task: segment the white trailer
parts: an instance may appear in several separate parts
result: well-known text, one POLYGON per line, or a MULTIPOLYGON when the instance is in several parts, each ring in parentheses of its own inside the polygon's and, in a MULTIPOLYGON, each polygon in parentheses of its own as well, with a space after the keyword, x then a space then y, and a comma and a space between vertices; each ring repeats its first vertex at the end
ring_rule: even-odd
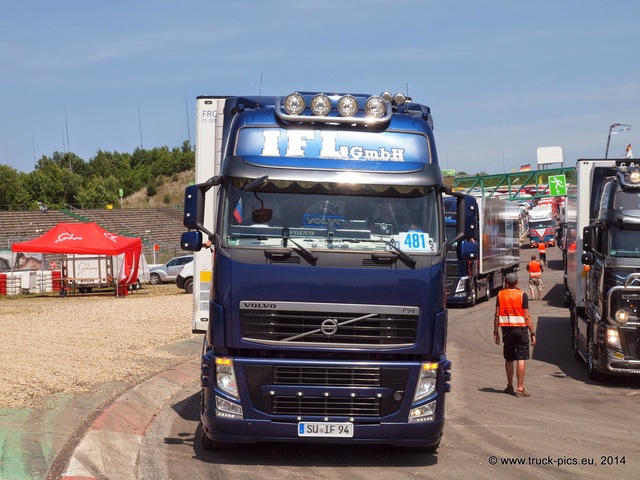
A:
MULTIPOLYGON (((196 101, 195 181, 196 185, 203 182, 220 173, 223 132, 224 107, 225 101, 224 97, 208 96, 199 96, 196 101)), ((193 271, 193 294, 192 333, 205 333, 209 320, 209 301, 213 275, 212 254, 207 248, 202 250, 194 252, 193 271)), ((207 195, 205 201, 205 212, 215 212, 217 208, 217 195, 207 195)), ((205 214, 205 227, 210 231, 215 231, 215 213, 205 214)))
MULTIPOLYGON (((476 260, 462 261, 457 258, 456 245, 451 245, 447 255, 446 281, 447 303, 474 306, 479 298, 489 298, 493 292, 504 286, 506 275, 517 270, 519 266, 519 205, 515 202, 492 197, 474 197, 476 204, 476 240, 478 244, 478 254, 476 260)), ((448 236, 452 235, 457 227, 454 210, 454 198, 445 196, 447 231, 448 236)))
MULTIPOLYGON (((117 280, 124 258, 124 254, 114 256, 106 255, 76 254, 66 254, 62 256, 62 268, 64 273, 64 277, 68 280, 70 287, 77 289, 80 293, 91 292, 93 288, 105 288, 112 287, 117 280)), ((144 284, 149 283, 149 268, 144 255, 140 255, 138 270, 138 277, 135 283, 129 286, 130 289, 139 289, 144 284)))
POLYGON ((591 160, 587 161, 578 161, 576 165, 576 180, 568 186, 565 207, 566 226, 564 243, 565 247, 565 303, 572 311, 576 308, 585 308, 585 294, 586 274, 580 257, 583 252, 583 228, 591 224, 591 217, 595 214, 591 205, 593 193, 593 172, 596 167, 612 166, 613 162, 609 160, 591 160))

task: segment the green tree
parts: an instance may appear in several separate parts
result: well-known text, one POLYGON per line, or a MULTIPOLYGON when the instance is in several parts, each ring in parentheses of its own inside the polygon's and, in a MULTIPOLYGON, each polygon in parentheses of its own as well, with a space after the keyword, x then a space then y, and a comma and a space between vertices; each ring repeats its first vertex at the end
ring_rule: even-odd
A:
POLYGON ((24 189, 21 175, 13 168, 6 165, 0 165, 0 210, 11 210, 12 206, 16 207, 20 204, 29 203, 29 196, 24 189))
POLYGON ((80 174, 75 174, 67 168, 62 167, 59 163, 43 156, 38 162, 34 171, 26 175, 24 184, 26 189, 29 193, 32 203, 41 202, 50 207, 60 208, 65 204, 73 204, 76 200, 76 195, 82 182, 83 178, 80 174))
POLYGON ((120 183, 113 175, 106 178, 101 178, 93 175, 80 189, 77 194, 76 199, 83 209, 96 208, 104 208, 108 204, 117 204, 119 200, 118 193, 118 184, 120 183))

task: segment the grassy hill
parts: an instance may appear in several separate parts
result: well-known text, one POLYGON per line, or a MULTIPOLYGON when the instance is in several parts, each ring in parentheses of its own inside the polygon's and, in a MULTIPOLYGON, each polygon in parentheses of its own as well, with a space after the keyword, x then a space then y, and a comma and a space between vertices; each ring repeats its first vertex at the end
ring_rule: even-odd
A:
POLYGON ((180 207, 184 201, 184 192, 186 187, 194 181, 195 174, 193 170, 187 171, 175 174, 171 177, 161 177, 156 181, 157 193, 149 198, 146 187, 123 199, 123 208, 146 207, 156 208, 173 206, 180 207))

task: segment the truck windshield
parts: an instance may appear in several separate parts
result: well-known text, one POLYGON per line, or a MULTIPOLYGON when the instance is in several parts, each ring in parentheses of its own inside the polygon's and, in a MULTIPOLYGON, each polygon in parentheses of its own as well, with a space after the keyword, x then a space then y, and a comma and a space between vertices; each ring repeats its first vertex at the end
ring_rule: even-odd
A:
POLYGON ((625 228, 624 230, 617 228, 612 228, 610 238, 611 245, 610 246, 610 252, 611 256, 620 257, 640 257, 640 230, 636 229, 631 229, 625 228))
POLYGON ((533 230, 534 229, 538 229, 550 227, 554 227, 554 221, 550 219, 540 220, 535 220, 529 219, 529 228, 533 230))
POLYGON ((287 245, 285 238, 294 239, 306 248, 314 250, 333 249, 374 250, 394 250, 389 243, 405 252, 420 254, 434 254, 439 252, 443 242, 439 226, 441 213, 438 193, 434 187, 322 183, 267 180, 255 193, 242 188, 253 179, 231 178, 227 184, 225 191, 225 207, 222 228, 223 243, 227 246, 258 247, 271 247, 287 245))

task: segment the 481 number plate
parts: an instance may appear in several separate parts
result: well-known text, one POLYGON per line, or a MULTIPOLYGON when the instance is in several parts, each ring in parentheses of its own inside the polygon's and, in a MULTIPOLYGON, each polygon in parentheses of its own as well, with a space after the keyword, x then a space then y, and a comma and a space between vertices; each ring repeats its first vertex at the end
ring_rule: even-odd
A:
POLYGON ((298 425, 298 437, 345 437, 349 438, 353 437, 354 429, 353 423, 347 422, 341 423, 333 422, 335 423, 327 422, 300 422, 298 425))

